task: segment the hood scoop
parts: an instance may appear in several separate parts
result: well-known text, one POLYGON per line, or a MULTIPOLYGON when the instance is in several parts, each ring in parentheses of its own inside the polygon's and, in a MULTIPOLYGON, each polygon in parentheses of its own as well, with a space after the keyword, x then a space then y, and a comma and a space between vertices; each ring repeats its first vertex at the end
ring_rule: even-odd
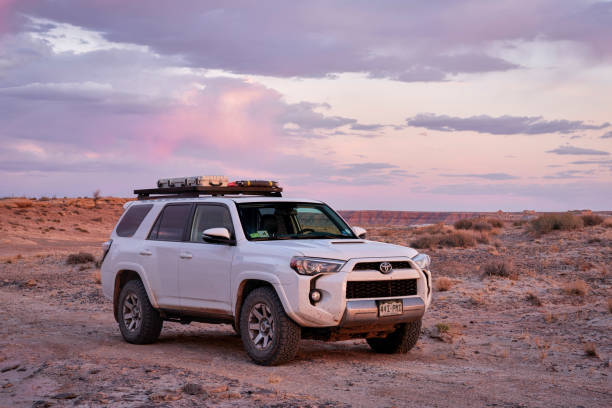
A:
POLYGON ((339 240, 337 241, 331 241, 331 244, 362 244, 366 242, 362 240, 339 240))

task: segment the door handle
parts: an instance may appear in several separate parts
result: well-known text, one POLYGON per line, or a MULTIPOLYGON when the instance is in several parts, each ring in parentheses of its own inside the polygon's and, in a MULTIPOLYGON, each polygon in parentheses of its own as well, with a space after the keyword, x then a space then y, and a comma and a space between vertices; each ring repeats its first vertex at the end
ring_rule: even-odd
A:
POLYGON ((193 257, 191 253, 181 253, 180 256, 180 258, 185 259, 192 259, 192 257, 193 257))
POLYGON ((152 252, 148 250, 141 250, 139 255, 148 256, 152 255, 152 252))

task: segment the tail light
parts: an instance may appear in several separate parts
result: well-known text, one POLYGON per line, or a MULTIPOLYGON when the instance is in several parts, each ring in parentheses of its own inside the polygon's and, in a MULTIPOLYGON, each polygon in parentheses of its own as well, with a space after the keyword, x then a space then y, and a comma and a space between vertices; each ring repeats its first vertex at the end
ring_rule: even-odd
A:
POLYGON ((100 264, 102 264, 111 247, 113 240, 111 239, 102 244, 103 254, 100 264))

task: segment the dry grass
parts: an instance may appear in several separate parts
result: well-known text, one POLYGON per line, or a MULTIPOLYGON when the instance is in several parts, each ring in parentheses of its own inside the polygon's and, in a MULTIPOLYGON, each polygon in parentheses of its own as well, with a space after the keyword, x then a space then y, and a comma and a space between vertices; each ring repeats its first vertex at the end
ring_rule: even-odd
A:
POLYGON ((606 228, 612 228, 612 217, 609 217, 603 220, 602 226, 606 228))
POLYGON ((578 279, 578 280, 571 282, 567 284, 563 287, 563 291, 567 294, 572 295, 579 296, 583 297, 587 295, 590 289, 588 285, 584 280, 578 279))
POLYGON ((483 269, 485 276, 496 276, 505 278, 509 278, 514 280, 518 279, 518 274, 515 270, 514 265, 511 259, 506 259, 502 260, 492 261, 484 265, 483 269))
POLYGON ((86 263, 95 262, 95 257, 90 253, 82 252, 80 252, 76 254, 71 254, 68 256, 66 260, 66 264, 71 265, 83 264, 86 263))
POLYGON ((440 292, 448 291, 453 285, 453 284, 452 280, 446 277, 440 277, 436 279, 435 284, 435 289, 440 292))
POLYGON ((545 234, 557 230, 563 230, 565 231, 581 229, 584 225, 582 218, 569 213, 551 213, 540 216, 531 222, 532 231, 539 235, 545 234))
MULTIPOLYGON (((417 238, 411 242, 411 246, 418 249, 441 247, 461 247, 463 248, 472 247, 476 244, 477 240, 474 234, 464 231, 449 231, 445 233, 425 235, 417 238)), ((484 243, 485 239, 488 243, 488 236, 484 237, 482 234, 478 234, 478 242, 484 243)))

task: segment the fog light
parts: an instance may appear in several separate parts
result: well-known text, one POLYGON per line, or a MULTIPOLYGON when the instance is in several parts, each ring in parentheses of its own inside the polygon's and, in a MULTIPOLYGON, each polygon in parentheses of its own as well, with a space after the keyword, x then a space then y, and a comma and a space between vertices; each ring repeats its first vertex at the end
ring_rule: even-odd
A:
POLYGON ((321 292, 318 290, 314 289, 310 291, 310 300, 315 303, 320 301, 322 296, 321 292))

